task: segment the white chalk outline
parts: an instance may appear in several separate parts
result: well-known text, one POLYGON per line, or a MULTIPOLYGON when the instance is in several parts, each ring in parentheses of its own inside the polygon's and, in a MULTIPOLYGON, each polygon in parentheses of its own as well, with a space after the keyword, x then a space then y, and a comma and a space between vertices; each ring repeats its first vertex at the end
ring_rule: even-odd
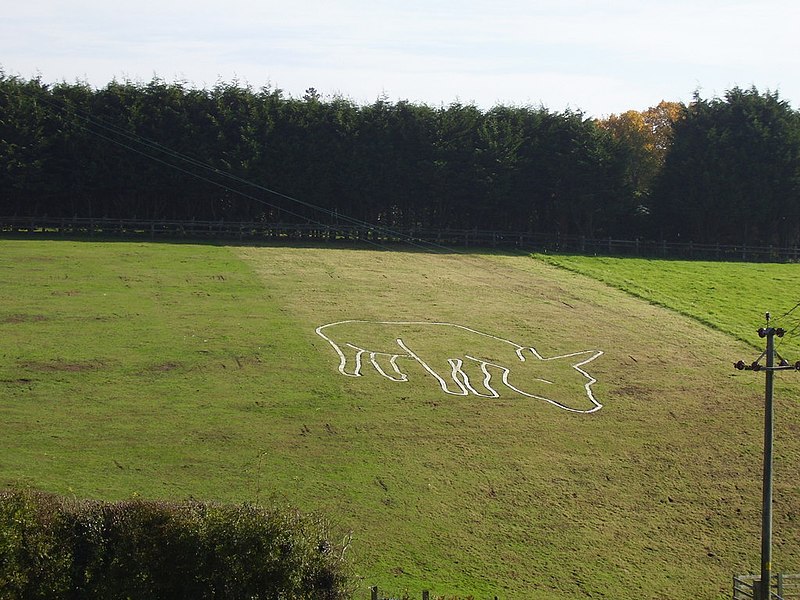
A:
MULTIPOLYGON (((488 398, 497 398, 501 395, 489 385, 492 378, 489 367, 500 369, 502 382, 508 388, 526 397, 542 400, 570 412, 589 414, 600 410, 603 406, 593 396, 592 385, 598 381, 581 368, 605 353, 601 350, 588 350, 545 358, 538 353, 535 348, 522 346, 504 338, 484 333, 462 325, 444 322, 343 320, 316 327, 315 332, 333 347, 340 359, 338 370, 341 374, 351 377, 361 377, 362 355, 367 354, 371 365, 382 376, 392 381, 399 382, 408 381, 408 377, 398 368, 397 361, 400 357, 412 358, 437 380, 442 390, 449 395, 466 396, 470 394, 488 398), (507 343, 516 348, 515 352, 522 363, 526 360, 525 351, 529 350, 537 359, 544 361, 558 360, 592 353, 591 357, 570 365, 587 379, 584 388, 593 408, 586 410, 575 409, 547 397, 528 393, 512 385, 508 380, 510 369, 504 366, 465 355, 467 359, 477 362, 480 366, 484 377, 482 384, 490 394, 481 393, 473 387, 466 372, 462 370, 463 360, 448 358, 447 361, 451 368, 451 379, 459 391, 450 391, 447 381, 443 378, 399 338, 394 341, 406 352, 396 354, 381 352, 372 352, 349 343, 344 345, 356 351, 353 373, 346 372, 347 359, 340 346, 322 331, 329 327, 351 323, 409 326, 443 326, 454 327, 475 334, 507 343), (388 357, 394 375, 388 373, 378 362, 378 357, 388 357)), ((552 381, 536 378, 541 382, 554 385, 552 381)))

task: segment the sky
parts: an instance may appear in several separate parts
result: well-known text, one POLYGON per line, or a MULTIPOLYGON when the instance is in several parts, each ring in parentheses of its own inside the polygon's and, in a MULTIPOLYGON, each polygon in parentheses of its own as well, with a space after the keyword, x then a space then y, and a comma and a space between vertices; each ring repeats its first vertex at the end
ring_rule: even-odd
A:
POLYGON ((689 102, 697 91, 703 98, 721 97, 734 86, 774 92, 800 110, 800 3, 795 0, 726 1, 710 0, 424 0, 260 0, 140 0, 134 3, 105 0, 0 0, 0 67, 7 76, 40 77, 47 83, 82 81, 100 89, 113 80, 148 83, 155 77, 207 89, 221 82, 282 89, 287 96, 300 97, 312 86, 325 97, 342 96, 362 105, 382 99, 440 106, 458 102, 487 110, 496 105, 545 107, 553 111, 576 110, 600 119, 629 110, 645 110, 663 100, 689 102))

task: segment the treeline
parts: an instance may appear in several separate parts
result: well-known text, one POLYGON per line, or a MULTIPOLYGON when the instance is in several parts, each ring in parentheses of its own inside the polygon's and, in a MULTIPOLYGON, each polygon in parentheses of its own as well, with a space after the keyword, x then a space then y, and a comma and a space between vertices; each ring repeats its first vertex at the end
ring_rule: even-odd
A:
POLYGON ((86 217, 331 223, 359 221, 390 228, 474 229, 602 237, 664 239, 704 243, 797 244, 800 240, 800 115, 776 94, 736 88, 711 101, 696 96, 689 105, 665 102, 643 112, 631 111, 602 120, 588 119, 579 111, 554 112, 541 107, 498 106, 487 111, 459 103, 438 107, 381 99, 364 106, 341 97, 323 98, 312 88, 301 98, 286 97, 281 90, 221 83, 206 91, 154 78, 150 83, 112 82, 100 90, 81 83, 48 85, 37 79, 28 80, 0 73, 0 214, 8 216, 86 217))

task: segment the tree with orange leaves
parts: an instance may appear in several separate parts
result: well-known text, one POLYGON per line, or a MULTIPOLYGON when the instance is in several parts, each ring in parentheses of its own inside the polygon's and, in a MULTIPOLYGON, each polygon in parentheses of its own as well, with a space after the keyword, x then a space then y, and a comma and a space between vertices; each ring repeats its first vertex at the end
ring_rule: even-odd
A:
POLYGON ((606 119, 598 121, 598 126, 608 131, 621 146, 627 157, 627 165, 626 174, 631 191, 644 207, 654 182, 664 163, 666 154, 671 144, 674 123, 681 118, 684 108, 683 103, 662 101, 657 105, 642 112, 631 110, 618 115, 613 114, 606 119))

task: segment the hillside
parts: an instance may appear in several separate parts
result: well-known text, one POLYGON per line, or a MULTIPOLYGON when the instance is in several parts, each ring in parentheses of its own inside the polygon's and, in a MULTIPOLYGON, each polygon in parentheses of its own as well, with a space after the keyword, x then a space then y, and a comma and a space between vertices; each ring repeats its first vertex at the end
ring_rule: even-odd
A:
MULTIPOLYGON (((0 484, 20 483, 81 497, 123 498, 132 496, 258 501, 269 498, 326 514, 353 537, 351 557, 363 579, 359 598, 372 583, 389 590, 533 599, 729 597, 731 574, 757 570, 759 558, 762 377, 731 370, 732 361, 753 355, 752 347, 669 310, 525 256, 441 254, 371 250, 73 242, 2 241, 0 245, 0 416, 2 420, 0 484), (574 359, 529 362, 544 371, 508 376, 526 395, 497 383, 512 345, 535 348, 542 360, 587 351, 604 352, 576 370, 574 359), (349 350, 346 373, 362 348, 362 378, 340 373, 341 357, 316 328, 346 321, 385 323, 356 331, 351 324, 323 329, 349 350), (393 381, 372 365, 369 351, 386 374, 402 379, 389 365, 398 337, 420 360, 400 355, 394 362, 409 381, 393 381), (447 394, 432 372, 454 375, 449 390, 469 389, 460 373, 484 396, 447 394), (446 359, 466 355, 458 372, 446 359), (493 374, 489 389, 477 385, 487 373, 493 374), (421 323, 446 323, 430 334, 421 323), (396 335, 397 322, 416 324, 396 335)), ((775 569, 797 572, 800 457, 798 378, 790 374, 778 377, 776 438, 775 569)))

